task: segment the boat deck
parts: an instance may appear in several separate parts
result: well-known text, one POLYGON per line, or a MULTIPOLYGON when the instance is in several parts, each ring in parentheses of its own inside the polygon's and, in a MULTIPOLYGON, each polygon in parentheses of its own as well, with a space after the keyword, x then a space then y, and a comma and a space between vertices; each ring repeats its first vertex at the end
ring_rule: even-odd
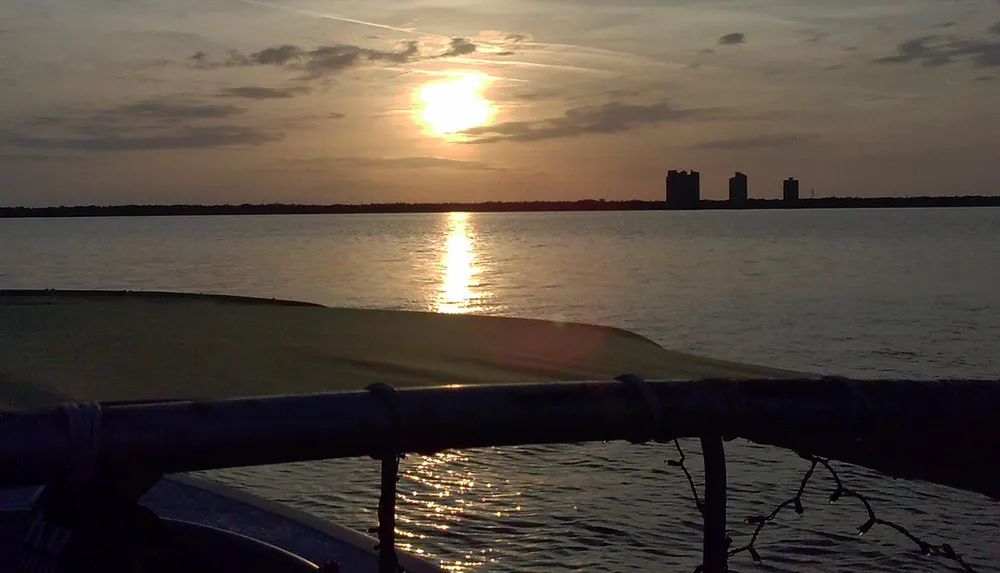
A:
MULTIPOLYGON (((377 541, 370 537, 291 508, 274 503, 223 485, 183 476, 172 476, 158 482, 140 501, 162 517, 216 528, 267 543, 318 565, 335 560, 343 573, 372 573, 378 570, 377 554, 373 549, 377 541)), ((9 510, 28 507, 36 488, 20 488, 0 492, 0 566, 10 562, 20 530, 24 523, 24 513, 9 510)), ((438 567, 400 552, 400 560, 406 570, 416 573, 441 573, 438 567)))

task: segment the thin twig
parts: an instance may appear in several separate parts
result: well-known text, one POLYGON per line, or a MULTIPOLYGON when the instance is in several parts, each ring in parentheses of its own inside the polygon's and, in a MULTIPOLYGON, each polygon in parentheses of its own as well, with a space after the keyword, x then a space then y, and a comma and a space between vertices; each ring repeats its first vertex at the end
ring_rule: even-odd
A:
POLYGON ((792 505, 797 514, 802 515, 804 511, 801 500, 804 491, 818 466, 822 466, 830 475, 836 484, 836 488, 829 498, 831 504, 844 496, 859 500, 863 504, 868 516, 867 522, 858 527, 859 535, 863 535, 876 525, 887 526, 902 534, 917 545, 922 554, 949 559, 957 563, 966 573, 975 573, 974 569, 947 543, 936 545, 923 541, 904 527, 889 520, 879 518, 875 513, 871 503, 867 497, 852 489, 845 486, 839 475, 831 465, 829 460, 806 454, 799 453, 800 457, 810 462, 810 466, 804 475, 797 491, 793 497, 778 504, 769 515, 748 516, 745 523, 757 525, 749 542, 738 548, 729 551, 730 557, 746 551, 755 562, 761 562, 762 558, 754 546, 765 524, 771 522, 785 508, 792 505))
POLYGON ((699 512, 704 519, 704 510, 702 501, 700 498, 692 475, 685 465, 686 457, 684 452, 677 439, 674 439, 673 442, 680 458, 676 460, 668 460, 667 465, 674 467, 679 467, 684 473, 690 487, 694 501, 699 512))

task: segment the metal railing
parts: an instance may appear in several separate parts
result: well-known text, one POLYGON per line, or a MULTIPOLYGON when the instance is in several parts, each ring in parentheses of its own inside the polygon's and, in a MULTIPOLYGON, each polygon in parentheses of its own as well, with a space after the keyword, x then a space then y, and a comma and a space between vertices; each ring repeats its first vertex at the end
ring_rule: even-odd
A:
MULTIPOLYGON (((455 448, 618 440, 668 442, 690 437, 700 438, 705 462, 704 502, 699 501, 704 521, 703 572, 723 573, 730 554, 745 550, 756 556, 753 545, 733 550, 726 533, 726 462, 724 440, 739 437, 794 450, 813 462, 799 492, 769 516, 758 516, 758 530, 789 504, 799 511, 802 490, 818 464, 831 471, 827 459, 856 463, 896 477, 922 479, 1000 498, 1000 483, 994 478, 1000 455, 1000 385, 990 380, 950 380, 928 381, 823 379, 648 381, 626 374, 612 381, 446 387, 398 390, 377 384, 364 391, 210 401, 181 401, 135 404, 69 404, 47 411, 0 414, 0 488, 43 484, 83 474, 158 474, 336 458, 370 456, 382 461, 379 525, 380 572, 398 571, 394 534, 396 490, 399 456, 406 453, 432 453, 455 448), (923 456, 911 457, 911 445, 919 444, 923 456)), ((839 494, 864 500, 873 525, 880 522, 864 498, 837 480, 839 494)))

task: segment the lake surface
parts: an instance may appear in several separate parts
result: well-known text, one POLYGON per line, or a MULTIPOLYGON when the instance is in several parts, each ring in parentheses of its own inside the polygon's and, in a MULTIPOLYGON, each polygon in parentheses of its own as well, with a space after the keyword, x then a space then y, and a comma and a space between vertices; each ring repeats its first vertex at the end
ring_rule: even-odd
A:
MULTIPOLYGON (((465 312, 590 322, 629 328, 673 349, 789 369, 864 377, 1000 377, 1000 208, 887 210, 374 215, 0 220, 0 288, 83 288, 181 290, 308 300, 338 306, 465 312)), ((403 462, 399 524, 402 543, 457 571, 691 571, 700 560, 700 520, 682 474, 665 463, 677 454, 668 446, 611 443, 457 451, 435 456, 412 456, 403 462)), ((860 505, 849 500, 827 505, 833 482, 824 476, 809 487, 802 518, 789 511, 763 532, 757 545, 766 562, 757 567, 743 554, 732 561, 734 571, 948 571, 944 562, 920 556, 906 539, 880 526, 860 538, 855 529, 867 519, 860 505)), ((880 517, 892 518, 929 542, 949 542, 981 571, 1000 571, 1000 505, 983 497, 921 483, 892 480, 841 464, 843 479, 870 497, 880 517)), ((362 530, 375 525, 379 468, 372 460, 344 460, 225 471, 215 474, 229 482, 362 530)), ((752 532, 742 516, 764 512, 793 494, 808 464, 788 453, 739 441, 729 443, 730 525, 737 545, 752 532)), ((697 441, 685 441, 691 467, 700 483, 697 441)))

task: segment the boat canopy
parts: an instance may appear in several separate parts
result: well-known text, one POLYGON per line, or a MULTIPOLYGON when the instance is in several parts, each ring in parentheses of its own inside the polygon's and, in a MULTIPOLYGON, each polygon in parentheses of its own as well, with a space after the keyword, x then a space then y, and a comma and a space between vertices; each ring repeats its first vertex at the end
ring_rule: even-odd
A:
POLYGON ((648 339, 621 329, 549 321, 376 310, 337 309, 283 301, 161 293, 0 291, 0 487, 40 483, 64 474, 78 457, 106 468, 128 468, 136 464, 154 471, 171 472, 338 457, 438 451, 451 448, 626 439, 637 441, 698 437, 711 442, 734 437, 865 466, 894 477, 931 481, 1000 499, 1000 418, 1000 385, 994 380, 853 380, 816 377, 667 351, 648 339))
POLYGON ((288 301, 200 294, 94 291, 0 291, 0 411, 32 410, 66 402, 218 399, 359 390, 377 381, 398 387, 592 380, 609 380, 623 372, 653 379, 792 377, 790 372, 711 359, 667 350, 647 338, 622 329, 566 322, 421 312, 334 308, 288 301))

